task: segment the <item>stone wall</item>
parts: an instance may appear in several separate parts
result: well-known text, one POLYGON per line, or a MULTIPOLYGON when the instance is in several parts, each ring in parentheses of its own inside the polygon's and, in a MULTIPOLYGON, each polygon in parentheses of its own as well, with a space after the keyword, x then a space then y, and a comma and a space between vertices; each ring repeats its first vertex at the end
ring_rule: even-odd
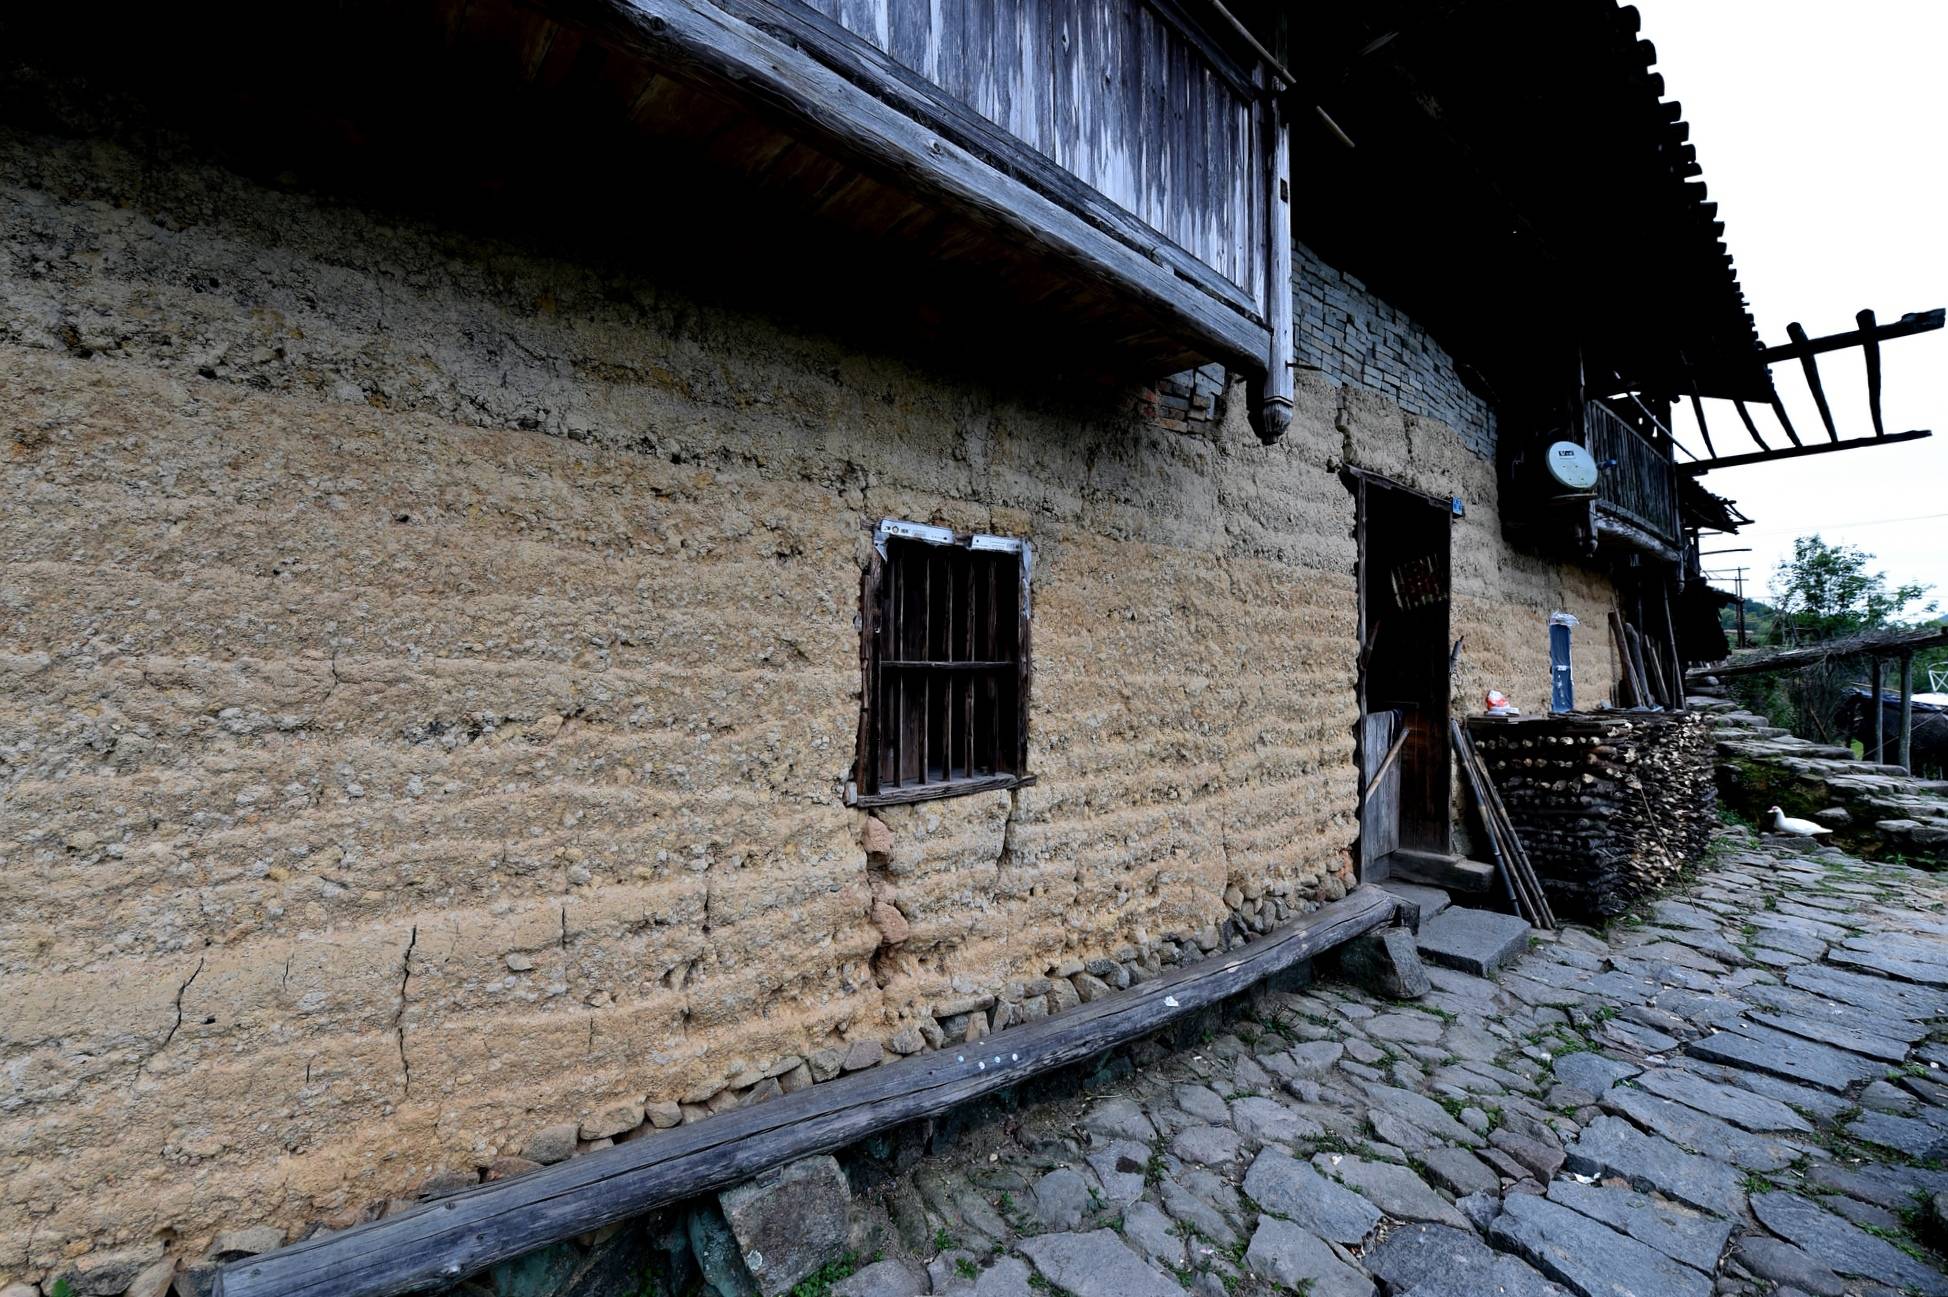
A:
POLYGON ((1353 505, 1335 470, 1352 461, 1471 505, 1455 539, 1456 633, 1467 635, 1460 697, 1493 682, 1530 708, 1545 701, 1547 612, 1597 613, 1603 582, 1509 553, 1494 522, 1494 470, 1448 428, 1356 391, 1303 381, 1292 434, 1261 449, 1233 398, 1179 432, 1131 396, 970 377, 690 295, 648 269, 476 237, 88 139, 0 129, 0 547, 0 909, 0 1287, 80 1268, 74 1291, 108 1294, 165 1249, 198 1255, 218 1229, 261 1224, 274 1236, 358 1220, 425 1186, 452 1187, 773 1093, 877 1054, 1059 1008, 1092 977, 1138 977, 1345 890, 1355 826, 1353 505), (857 591, 872 522, 888 515, 1031 537, 1037 546, 1030 788, 885 810, 876 823, 841 803, 858 712, 857 591), (869 920, 875 872, 890 880, 901 933, 869 920))

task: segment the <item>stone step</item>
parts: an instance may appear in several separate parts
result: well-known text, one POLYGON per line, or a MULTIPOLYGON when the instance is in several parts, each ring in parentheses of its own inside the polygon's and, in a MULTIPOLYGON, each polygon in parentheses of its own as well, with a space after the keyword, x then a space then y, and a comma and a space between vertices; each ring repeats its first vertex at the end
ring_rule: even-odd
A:
POLYGON ((1530 934, 1529 924, 1519 917, 1495 912, 1452 906, 1422 924, 1418 939, 1419 954, 1428 961, 1478 976, 1490 976, 1526 951, 1530 934))
POLYGON ((1448 892, 1440 888, 1389 878, 1378 885, 1389 893, 1418 907, 1418 920, 1411 927, 1426 923, 1451 906, 1451 901, 1448 892))
POLYGON ((1495 870, 1493 866, 1458 856, 1400 848, 1387 857, 1389 879, 1455 892, 1486 893, 1492 888, 1495 870))

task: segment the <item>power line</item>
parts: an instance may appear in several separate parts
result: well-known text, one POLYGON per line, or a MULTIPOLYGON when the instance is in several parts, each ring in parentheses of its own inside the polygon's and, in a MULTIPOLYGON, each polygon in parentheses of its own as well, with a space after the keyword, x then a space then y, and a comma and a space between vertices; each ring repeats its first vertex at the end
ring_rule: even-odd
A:
POLYGON ((1739 536, 1788 532, 1797 532, 1801 534, 1820 530, 1888 525, 1942 518, 1948 518, 1948 511, 1928 514, 1886 519, 1878 519, 1847 522, 1830 522, 1814 524, 1799 523, 1788 526, 1753 528, 1740 528, 1739 536))

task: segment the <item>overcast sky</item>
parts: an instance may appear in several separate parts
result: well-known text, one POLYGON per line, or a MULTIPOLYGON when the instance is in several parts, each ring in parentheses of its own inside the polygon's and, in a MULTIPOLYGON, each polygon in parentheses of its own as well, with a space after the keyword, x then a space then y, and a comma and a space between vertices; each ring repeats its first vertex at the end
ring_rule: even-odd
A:
MULTIPOLYGON (((1948 57, 1948 2, 1922 0, 1636 0, 1668 97, 1679 100, 1759 331, 1767 345, 1786 342, 1786 324, 1799 320, 1812 336, 1852 329, 1856 310, 1869 306, 1882 321, 1948 304, 1948 97, 1943 94, 1944 59, 1948 57)), ((1814 533, 1873 552, 1892 581, 1925 581, 1948 610, 1948 329, 1883 346, 1883 401, 1887 431, 1930 427, 1932 439, 1713 472, 1704 485, 1735 500, 1756 522, 1733 538, 1707 536, 1705 550, 1748 545, 1755 552, 1705 558, 1707 569, 1747 566, 1747 591, 1763 597, 1773 569, 1797 536, 1814 533)), ((1858 350, 1823 357, 1821 375, 1842 438, 1872 434, 1858 350)), ((1825 436, 1796 361, 1772 370, 1801 439, 1825 436)), ((1706 414, 1719 455, 1755 450, 1729 402, 1706 401, 1706 414)), ((1700 456, 1704 451, 1687 408, 1674 430, 1700 456)), ((1767 411, 1754 411, 1768 445, 1786 444, 1767 411)))

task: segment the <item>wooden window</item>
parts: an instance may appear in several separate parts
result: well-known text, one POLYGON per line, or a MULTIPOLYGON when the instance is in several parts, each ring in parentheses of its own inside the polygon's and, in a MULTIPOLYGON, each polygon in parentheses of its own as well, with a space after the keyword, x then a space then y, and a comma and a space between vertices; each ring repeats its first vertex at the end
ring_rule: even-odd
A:
POLYGON ((887 520, 879 524, 862 594, 863 707, 854 792, 855 805, 881 805, 1025 784, 1029 664, 1029 576, 1033 557, 1027 542, 980 534, 959 536, 948 529, 887 520))

